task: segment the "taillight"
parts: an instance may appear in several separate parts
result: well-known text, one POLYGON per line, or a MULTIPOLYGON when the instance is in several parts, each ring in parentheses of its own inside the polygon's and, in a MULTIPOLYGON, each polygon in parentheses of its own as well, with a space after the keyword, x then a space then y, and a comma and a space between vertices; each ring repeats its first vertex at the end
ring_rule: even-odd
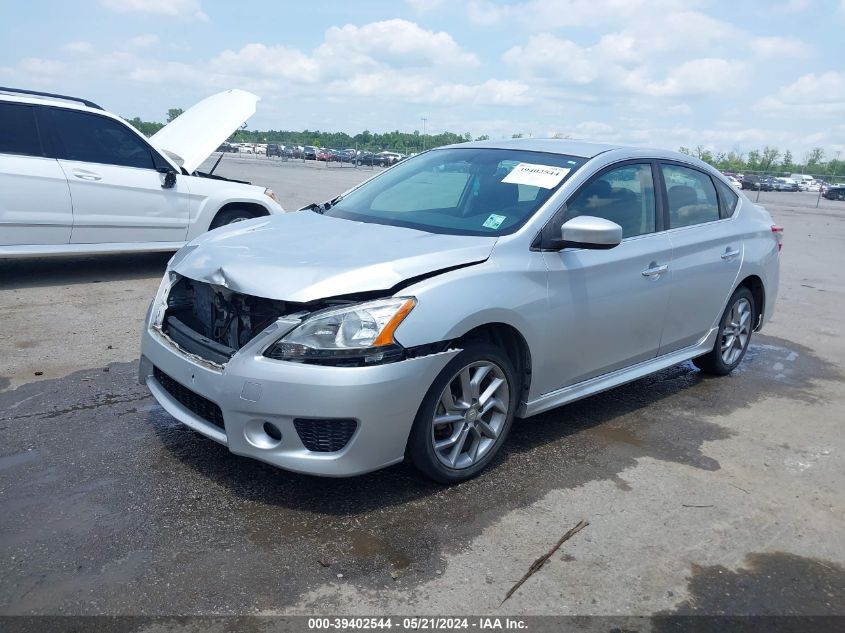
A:
POLYGON ((772 225, 771 228, 772 233, 775 235, 777 241, 779 253, 782 249, 783 245, 783 232, 784 230, 782 226, 772 225))

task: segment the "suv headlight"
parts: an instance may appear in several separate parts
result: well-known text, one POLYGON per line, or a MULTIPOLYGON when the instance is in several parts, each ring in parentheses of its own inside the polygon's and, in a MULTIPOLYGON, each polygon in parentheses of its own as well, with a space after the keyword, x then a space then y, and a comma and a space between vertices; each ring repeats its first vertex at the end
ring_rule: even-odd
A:
POLYGON ((402 349, 393 336, 395 330, 416 305, 415 298, 401 297, 374 301, 320 312, 309 318, 274 344, 265 352, 265 356, 279 360, 328 364, 348 364, 352 365, 376 363, 401 357, 402 349))

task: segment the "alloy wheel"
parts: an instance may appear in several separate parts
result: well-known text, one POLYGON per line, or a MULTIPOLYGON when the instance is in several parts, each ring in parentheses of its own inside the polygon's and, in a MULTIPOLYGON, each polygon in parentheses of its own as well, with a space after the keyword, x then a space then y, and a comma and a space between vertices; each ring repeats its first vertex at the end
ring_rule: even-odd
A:
POLYGON ((465 367, 455 374, 443 389, 434 411, 431 437, 435 454, 441 463, 451 469, 465 469, 476 463, 490 451, 498 440, 507 419, 510 400, 510 386, 503 370, 497 365, 489 361, 477 361, 465 367))
POLYGON ((751 331, 752 306, 749 300, 743 296, 732 307, 722 332, 721 345, 721 357, 726 366, 730 366, 737 362, 747 345, 751 331))

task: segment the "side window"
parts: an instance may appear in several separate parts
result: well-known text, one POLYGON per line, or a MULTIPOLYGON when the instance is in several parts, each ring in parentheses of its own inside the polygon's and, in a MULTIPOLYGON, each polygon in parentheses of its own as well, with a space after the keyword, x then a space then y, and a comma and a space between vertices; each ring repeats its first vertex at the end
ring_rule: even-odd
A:
POLYGON ((691 168, 674 165, 661 165, 663 175, 667 190, 670 228, 676 228, 688 226, 719 220, 719 208, 717 196, 713 183, 708 175, 691 168))
POLYGON ((153 159, 150 147, 122 124, 109 118, 83 112, 59 109, 51 109, 51 115, 57 132, 64 150, 64 159, 78 161, 141 168, 154 169, 153 159))
POLYGON ((36 123, 34 110, 33 106, 4 102, 0 102, 0 153, 15 154, 33 156, 43 156, 36 123))
POLYGON ((713 179, 719 192, 722 204, 721 213, 721 218, 729 218, 733 216, 738 202, 738 197, 731 187, 717 179, 713 179))
POLYGON ((607 172, 590 182, 569 200, 565 220, 584 215, 604 218, 619 224, 623 230, 623 238, 655 232, 655 197, 651 164, 628 164, 607 172))

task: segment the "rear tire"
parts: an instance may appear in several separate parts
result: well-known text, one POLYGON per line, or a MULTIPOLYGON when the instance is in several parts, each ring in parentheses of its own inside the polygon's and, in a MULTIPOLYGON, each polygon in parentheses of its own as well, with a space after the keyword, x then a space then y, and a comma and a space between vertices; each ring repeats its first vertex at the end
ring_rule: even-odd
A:
POLYGON ((440 483, 451 484, 467 480, 477 475, 489 465, 502 446, 510 430, 519 401, 521 386, 512 363, 500 348, 490 343, 478 341, 468 343, 462 351, 448 363, 432 384, 421 404, 410 434, 405 456, 426 476, 440 483))
POLYGON ((706 355, 693 359, 693 363, 703 372, 719 376, 723 376, 732 372, 739 364, 746 354, 751 338, 758 312, 753 296, 750 290, 744 286, 737 289, 728 302, 726 309, 720 321, 718 333, 712 350, 706 355))
POLYGON ((213 230, 222 226, 254 218, 255 216, 252 212, 246 209, 238 208, 233 208, 217 213, 208 230, 213 230))

